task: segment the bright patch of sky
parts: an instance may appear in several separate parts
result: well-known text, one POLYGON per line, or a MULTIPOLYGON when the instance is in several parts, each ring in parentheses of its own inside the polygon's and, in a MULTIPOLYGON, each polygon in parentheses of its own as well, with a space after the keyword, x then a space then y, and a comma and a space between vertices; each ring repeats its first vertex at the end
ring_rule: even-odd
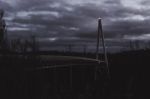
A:
POLYGON ((16 27, 10 27, 9 26, 8 31, 26 31, 30 30, 30 28, 26 28, 16 27))
POLYGON ((51 37, 47 38, 39 38, 38 40, 42 42, 44 41, 48 41, 53 42, 57 40, 59 38, 55 37, 51 37))
POLYGON ((57 40, 57 38, 48 38, 49 41, 53 41, 57 40))
POLYGON ((131 16, 123 17, 117 18, 113 18, 109 20, 116 22, 114 21, 143 21, 149 19, 150 19, 150 16, 146 16, 138 15, 133 15, 131 16))
POLYGON ((136 36, 126 35, 125 34, 124 39, 135 40, 150 40, 150 34, 144 34, 136 36))
POLYGON ((19 0, 0 0, 7 3, 14 7, 21 1, 19 0))
POLYGON ((56 2, 52 4, 50 4, 48 5, 52 8, 57 8, 61 7, 61 4, 57 2, 56 2))
POLYGON ((142 9, 146 9, 150 8, 150 7, 143 5, 140 3, 144 0, 121 0, 122 5, 124 5, 126 7, 134 9, 140 9, 138 10, 142 9))
POLYGON ((85 0, 87 1, 83 0, 63 0, 67 3, 73 5, 83 5, 88 3, 97 4, 101 4, 105 1, 107 0, 85 0))
POLYGON ((51 15, 57 17, 59 17, 60 16, 58 12, 52 11, 19 11, 21 12, 17 12, 16 16, 19 17, 31 18, 29 17, 32 15, 51 15))
POLYGON ((69 30, 75 31, 79 31, 79 28, 74 27, 70 27, 69 30))

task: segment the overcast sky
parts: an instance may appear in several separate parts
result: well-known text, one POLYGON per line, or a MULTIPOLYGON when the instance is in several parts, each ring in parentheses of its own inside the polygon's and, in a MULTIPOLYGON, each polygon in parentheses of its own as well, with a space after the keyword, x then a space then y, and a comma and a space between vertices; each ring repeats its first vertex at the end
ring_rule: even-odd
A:
POLYGON ((51 43, 56 44, 56 43, 63 44, 83 44, 87 43, 90 47, 96 40, 97 20, 100 16, 102 19, 103 28, 107 42, 106 43, 109 47, 114 48, 120 48, 128 46, 128 41, 133 40, 150 40, 150 5, 149 7, 150 1, 148 0, 0 0, 0 8, 5 9, 5 19, 7 24, 8 32, 8 36, 11 38, 27 38, 31 35, 36 35, 39 39, 42 44, 46 46, 50 45, 51 43))

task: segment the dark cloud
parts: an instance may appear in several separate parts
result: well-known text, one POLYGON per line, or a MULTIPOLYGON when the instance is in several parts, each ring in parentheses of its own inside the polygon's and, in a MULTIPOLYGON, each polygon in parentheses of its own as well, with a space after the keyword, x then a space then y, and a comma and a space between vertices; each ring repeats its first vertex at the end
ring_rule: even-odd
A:
MULTIPOLYGON (((28 37, 28 35, 33 34, 39 37, 44 38, 50 38, 57 37, 57 40, 55 40, 51 43, 57 42, 66 43, 70 41, 77 44, 83 42, 83 43, 90 42, 94 43, 97 35, 97 20, 100 16, 102 19, 103 28, 105 35, 106 39, 108 39, 110 45, 115 45, 114 42, 115 40, 116 46, 121 46, 126 44, 121 44, 121 42, 124 43, 122 39, 126 36, 137 36, 143 34, 150 34, 149 24, 150 26, 150 14, 148 5, 149 1, 145 0, 137 4, 135 0, 133 7, 125 6, 134 1, 127 0, 126 5, 120 0, 104 0, 100 1, 96 0, 92 1, 88 0, 86 2, 82 0, 78 0, 70 2, 67 0, 30 0, 11 0, 15 3, 5 2, 0 0, 0 6, 6 10, 7 10, 6 19, 8 27, 8 33, 10 37, 19 37, 21 34, 23 38, 28 37), (79 3, 76 2, 81 2, 79 3)), ((46 43, 51 41, 45 40, 46 43)))
POLYGON ((0 1, 0 9, 3 9, 5 11, 13 11, 11 9, 13 8, 7 3, 0 1))

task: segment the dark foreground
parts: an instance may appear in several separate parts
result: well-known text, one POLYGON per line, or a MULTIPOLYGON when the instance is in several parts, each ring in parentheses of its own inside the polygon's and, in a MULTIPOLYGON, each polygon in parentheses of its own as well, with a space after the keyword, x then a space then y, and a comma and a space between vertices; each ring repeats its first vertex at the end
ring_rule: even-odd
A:
POLYGON ((150 66, 150 51, 135 51, 133 52, 127 52, 116 54, 109 55, 109 60, 110 74, 111 78, 108 77, 106 69, 104 64, 99 64, 96 62, 91 62, 76 60, 69 60, 69 64, 70 65, 66 66, 67 61, 62 61, 55 59, 53 59, 58 61, 48 61, 45 57, 42 61, 39 57, 32 56, 28 57, 29 58, 15 56, 3 57, 0 62, 1 64, 0 77, 1 75, 0 89, 2 93, 1 98, 6 99, 12 98, 21 99, 94 99, 149 99, 148 96, 149 90, 148 92, 149 78, 149 71, 148 67, 150 66), (49 68, 49 65, 54 66, 54 67, 49 68), (41 66, 46 66, 46 68, 42 68, 41 66), (65 65, 60 65, 64 63, 65 65))

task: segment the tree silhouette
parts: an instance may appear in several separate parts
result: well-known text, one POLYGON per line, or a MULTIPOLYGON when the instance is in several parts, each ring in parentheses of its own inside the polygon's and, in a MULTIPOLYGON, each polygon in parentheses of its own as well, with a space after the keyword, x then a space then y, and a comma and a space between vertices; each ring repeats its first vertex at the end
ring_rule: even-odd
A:
POLYGON ((21 42, 20 38, 12 40, 11 41, 11 50, 15 52, 20 52, 20 48, 21 42))
POLYGON ((129 46, 130 50, 139 50, 141 46, 140 45, 141 41, 137 40, 133 40, 135 41, 129 41, 129 46))
POLYGON ((83 53, 86 54, 87 52, 87 45, 85 45, 87 44, 83 45, 83 53))
POLYGON ((37 36, 33 35, 30 37, 31 41, 31 48, 33 53, 36 53, 37 52, 39 48, 38 43, 36 39, 36 37, 37 36))
POLYGON ((5 21, 3 18, 4 14, 4 11, 2 10, 0 10, 0 49, 3 53, 3 54, 8 51, 8 48, 7 35, 6 36, 7 31, 5 21))
POLYGON ((5 21, 3 19, 4 11, 2 10, 0 10, 0 46, 1 48, 4 37, 5 27, 5 21))
POLYGON ((129 46, 130 50, 135 50, 134 43, 131 39, 129 42, 129 46))

